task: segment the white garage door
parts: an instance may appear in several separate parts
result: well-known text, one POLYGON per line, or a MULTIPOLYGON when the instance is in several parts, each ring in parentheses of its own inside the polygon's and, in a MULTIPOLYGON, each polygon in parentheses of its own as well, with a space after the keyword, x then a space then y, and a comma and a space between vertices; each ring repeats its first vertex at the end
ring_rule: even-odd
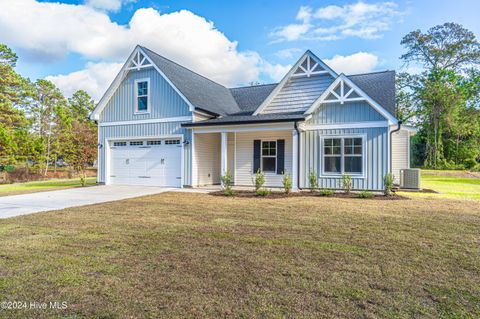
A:
POLYGON ((175 187, 181 187, 181 163, 182 149, 180 139, 158 139, 154 140, 117 141, 111 142, 110 151, 110 184, 137 185, 175 187))

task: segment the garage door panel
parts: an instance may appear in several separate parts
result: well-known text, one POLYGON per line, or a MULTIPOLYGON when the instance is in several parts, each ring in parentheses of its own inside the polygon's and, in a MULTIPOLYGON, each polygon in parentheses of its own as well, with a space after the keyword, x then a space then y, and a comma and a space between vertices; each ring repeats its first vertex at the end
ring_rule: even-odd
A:
MULTIPOLYGON (((143 146, 141 145, 132 145, 127 141, 126 146, 116 147, 111 147, 110 154, 110 182, 114 184, 139 185, 181 187, 181 163, 182 149, 181 145, 175 144, 165 144, 164 140, 160 145, 143 146)), ((145 141, 143 145, 148 145, 145 141)))

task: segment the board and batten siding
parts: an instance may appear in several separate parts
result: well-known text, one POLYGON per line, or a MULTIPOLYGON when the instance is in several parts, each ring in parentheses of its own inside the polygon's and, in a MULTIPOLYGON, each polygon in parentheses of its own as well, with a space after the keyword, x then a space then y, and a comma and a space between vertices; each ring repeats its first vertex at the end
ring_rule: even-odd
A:
MULTIPOLYGON (((106 153, 108 149, 107 140, 129 140, 143 138, 153 138, 166 137, 174 135, 182 135, 184 141, 191 142, 191 132, 181 127, 181 122, 140 123, 135 125, 134 120, 152 120, 193 116, 187 103, 163 77, 153 68, 138 70, 131 70, 115 92, 100 115, 98 134, 98 143, 103 146, 98 151, 98 182, 106 183, 106 153), (145 114, 135 114, 135 80, 147 78, 150 82, 149 112, 145 114), (118 125, 111 122, 122 122, 127 121, 132 123, 118 125)), ((191 143, 184 143, 183 148, 183 185, 191 185, 191 143)))
MULTIPOLYGON (((137 124, 107 126, 99 127, 98 132, 99 142, 102 146, 98 153, 98 182, 102 183, 106 183, 106 152, 108 151, 107 142, 109 140, 129 140, 141 138, 149 139, 150 138, 165 137, 173 135, 183 135, 184 141, 191 141, 191 135, 190 131, 181 127, 181 122, 171 122, 169 123, 159 123, 137 124)), ((184 150, 183 159, 184 164, 183 175, 184 179, 183 181, 184 185, 191 185, 191 142, 183 146, 184 150)))
POLYGON ((308 124, 323 124, 346 123, 356 122, 375 121, 385 121, 385 118, 369 105, 365 102, 345 102, 344 104, 336 103, 328 103, 320 105, 316 111, 312 115, 312 117, 308 124))
POLYGON ((201 134, 195 134, 195 145, 194 160, 196 164, 197 174, 197 181, 194 181, 194 186, 199 186, 216 184, 220 184, 220 162, 221 158, 220 147, 220 133, 203 133, 201 134))
MULTIPOLYGON (((253 162, 254 140, 274 140, 285 139, 285 152, 284 159, 285 171, 291 175, 292 169, 292 131, 259 131, 257 132, 237 132, 236 137, 235 175, 235 185, 240 186, 253 186, 253 182, 255 175, 253 169, 253 162)), ((265 173, 265 187, 282 187, 282 177, 284 176, 273 173, 265 173)))
POLYGON ((148 68, 137 71, 130 71, 111 98, 100 116, 100 122, 110 122, 121 121, 138 120, 157 119, 173 117, 188 116, 192 115, 188 105, 169 83, 153 68, 148 68), (135 114, 135 108, 136 104, 135 97, 135 80, 150 78, 150 101, 149 112, 144 114, 135 114))
POLYGON ((409 145, 410 133, 406 130, 401 130, 392 134, 392 172, 394 176, 395 183, 400 183, 400 170, 410 168, 409 157, 410 148, 409 145))
POLYGON ((364 128, 335 128, 333 124, 343 124, 365 122, 367 125, 369 121, 383 121, 386 119, 365 102, 347 102, 343 104, 337 103, 329 103, 321 105, 312 115, 312 117, 307 121, 306 125, 326 124, 332 124, 332 128, 319 129, 315 130, 308 130, 301 133, 301 150, 302 154, 300 164, 300 188, 310 188, 308 177, 311 169, 317 174, 319 187, 324 188, 338 189, 341 188, 342 176, 321 176, 323 162, 322 137, 335 136, 361 135, 366 137, 366 144, 364 161, 366 161, 364 177, 356 177, 352 176, 352 189, 383 190, 383 177, 388 171, 388 145, 389 133, 387 127, 364 128))
POLYGON ((331 75, 327 74, 328 75, 319 75, 308 77, 294 77, 289 80, 262 112, 263 114, 289 112, 306 111, 312 104, 330 85, 335 80, 331 75))

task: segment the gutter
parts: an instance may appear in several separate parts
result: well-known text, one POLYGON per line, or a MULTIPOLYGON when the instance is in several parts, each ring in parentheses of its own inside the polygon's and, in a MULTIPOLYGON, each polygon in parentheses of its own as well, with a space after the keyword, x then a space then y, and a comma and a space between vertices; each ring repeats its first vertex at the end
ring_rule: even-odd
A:
POLYGON ((227 125, 250 124, 268 123, 291 122, 298 120, 302 120, 305 118, 303 117, 299 117, 298 118, 294 118, 272 119, 266 119, 246 120, 242 120, 220 121, 210 122, 208 121, 213 121, 215 119, 198 122, 190 123, 184 123, 180 125, 183 127, 195 127, 208 126, 227 125))
POLYGON ((392 160, 393 150, 392 137, 393 133, 397 132, 401 129, 402 123, 402 121, 398 121, 398 125, 397 128, 391 131, 390 132, 390 146, 389 163, 389 172, 392 173, 392 172, 393 158, 392 160))
POLYGON ((294 124, 294 129, 296 130, 297 134, 297 140, 298 138, 297 145, 297 188, 300 189, 300 151, 301 147, 300 138, 300 131, 298 127, 298 121, 295 121, 294 124))

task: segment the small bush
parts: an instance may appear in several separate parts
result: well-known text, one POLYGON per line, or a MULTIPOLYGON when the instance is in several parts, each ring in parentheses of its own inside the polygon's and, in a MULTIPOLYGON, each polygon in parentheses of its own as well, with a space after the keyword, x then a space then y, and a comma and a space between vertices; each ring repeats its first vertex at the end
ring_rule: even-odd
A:
POLYGON ((371 192, 365 190, 358 193, 357 197, 358 196, 360 198, 373 198, 374 196, 375 195, 371 192))
POLYGON ((265 182, 265 179, 264 174, 259 168, 255 174, 255 178, 254 181, 255 191, 257 192, 261 189, 265 182))
POLYGON ((350 175, 345 174, 343 175, 342 176, 342 187, 344 190, 346 194, 349 194, 351 192, 352 188, 352 180, 350 175))
POLYGON ((313 192, 318 189, 318 180, 317 175, 314 170, 310 170, 309 175, 310 191, 313 192))
POLYGON ((322 189, 319 191, 319 195, 322 196, 330 196, 334 194, 335 192, 334 190, 328 189, 322 189))
POLYGON ((232 188, 233 184, 233 177, 230 171, 228 169, 223 176, 221 176, 222 187, 223 187, 225 195, 229 196, 233 196, 235 194, 232 188))
POLYGON ((292 180, 291 176, 287 173, 284 173, 282 180, 282 182, 285 194, 289 194, 291 192, 292 188, 292 180))
POLYGON ((470 170, 476 167, 477 163, 477 161, 475 159, 471 158, 470 159, 466 159, 463 164, 465 168, 470 170))
POLYGON ((15 166, 13 165, 0 165, 0 171, 11 172, 13 172, 15 170, 15 166))
POLYGON ((392 194, 392 190, 394 179, 394 177, 392 173, 386 173, 384 177, 384 195, 387 196, 391 196, 392 194))
POLYGON ((270 194, 270 190, 269 190, 265 188, 261 188, 257 190, 256 189, 256 193, 259 197, 260 196, 264 197, 269 195, 270 194))

